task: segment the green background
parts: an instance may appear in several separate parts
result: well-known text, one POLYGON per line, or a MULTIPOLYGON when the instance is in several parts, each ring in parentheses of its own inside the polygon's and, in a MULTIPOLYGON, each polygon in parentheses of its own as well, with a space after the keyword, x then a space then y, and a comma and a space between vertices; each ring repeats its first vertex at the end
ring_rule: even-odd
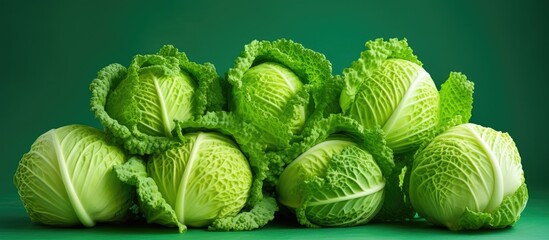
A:
POLYGON ((89 229, 54 229, 31 224, 19 200, 12 179, 19 160, 38 136, 50 129, 73 123, 85 124, 100 127, 89 108, 89 84, 99 69, 113 62, 127 65, 135 54, 154 53, 164 44, 173 44, 195 61, 214 63, 219 74, 223 75, 246 44, 254 39, 265 40, 289 38, 326 55, 333 65, 333 73, 338 74, 360 55, 365 41, 381 37, 406 38, 439 87, 451 71, 462 71, 475 83, 475 98, 472 122, 510 133, 519 148, 530 194, 530 201, 521 220, 512 228, 501 231, 453 233, 422 222, 411 224, 377 224, 347 229, 304 229, 292 224, 275 223, 260 231, 229 233, 213 233, 193 229, 184 237, 239 238, 268 237, 272 238, 391 237, 421 237, 443 235, 453 237, 471 236, 482 237, 539 237, 549 232, 545 226, 549 219, 549 191, 546 185, 549 128, 546 123, 549 109, 547 62, 548 48, 547 6, 540 1, 363 1, 200 1, 2 1, 0 8, 1 85, 0 90, 1 117, 0 204, 0 236, 43 238, 105 236, 140 238, 165 237, 182 237, 166 229, 147 226, 118 228, 105 226, 89 229))

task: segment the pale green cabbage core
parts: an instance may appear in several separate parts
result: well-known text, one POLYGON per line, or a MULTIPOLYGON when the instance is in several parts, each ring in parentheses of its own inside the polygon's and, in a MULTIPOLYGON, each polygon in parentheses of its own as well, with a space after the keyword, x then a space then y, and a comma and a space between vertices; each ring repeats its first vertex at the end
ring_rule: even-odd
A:
POLYGON ((306 119, 306 106, 301 105, 297 105, 292 108, 290 113, 285 112, 288 102, 295 94, 303 89, 303 84, 299 77, 289 69, 280 64, 271 62, 266 62, 255 66, 246 71, 242 78, 242 90, 235 95, 235 112, 247 119, 251 121, 261 129, 266 130, 266 133, 270 133, 273 128, 272 121, 281 122, 289 124, 291 132, 296 133, 302 129, 306 119), (292 116, 288 119, 284 119, 288 116, 292 116), (289 119, 289 122, 284 122, 289 119))
MULTIPOLYGON (((438 123, 439 101, 439 96, 436 86, 430 76, 421 66, 409 61, 398 59, 388 59, 374 72, 370 78, 364 81, 364 85, 354 97, 347 112, 349 116, 359 121, 364 127, 371 128, 379 124, 387 135, 387 145, 397 153, 412 150, 425 140, 428 134, 438 123)), ((346 95, 346 91, 343 91, 340 102, 347 104, 350 100, 350 96, 346 95)))
POLYGON ((417 212, 435 224, 447 226, 452 229, 457 229, 461 228, 459 220, 466 211, 486 213, 493 213, 502 203, 504 198, 512 195, 524 183, 524 179, 518 151, 510 135, 474 124, 463 124, 452 128, 439 135, 424 149, 416 154, 410 182, 410 199, 417 212))
POLYGON ((154 67, 144 68, 140 70, 137 85, 134 80, 125 79, 118 85, 110 95, 106 105, 106 109, 109 114, 123 125, 134 127, 142 133, 153 136, 158 136, 173 137, 171 132, 175 126, 174 120, 185 121, 192 117, 194 102, 193 96, 196 88, 194 81, 190 75, 182 71, 176 74, 170 75, 166 75, 161 71, 154 67))
POLYGON ((155 181, 159 190, 166 201, 174 210, 181 224, 196 227, 202 227, 210 225, 216 219, 236 215, 246 203, 252 182, 252 174, 246 158, 236 145, 229 139, 222 135, 214 133, 194 133, 185 136, 189 141, 179 147, 174 148, 163 153, 151 156, 148 162, 147 169, 148 173, 155 181))

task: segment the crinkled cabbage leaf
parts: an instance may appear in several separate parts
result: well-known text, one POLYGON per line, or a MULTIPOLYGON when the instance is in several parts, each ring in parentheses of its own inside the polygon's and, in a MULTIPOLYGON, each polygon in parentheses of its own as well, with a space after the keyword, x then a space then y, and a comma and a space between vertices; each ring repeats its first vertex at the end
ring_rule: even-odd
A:
POLYGON ((219 110, 224 106, 225 102, 221 89, 220 80, 213 65, 208 63, 202 65, 189 61, 185 54, 172 46, 166 45, 153 55, 136 55, 127 69, 119 64, 112 64, 99 71, 96 79, 91 82, 90 89, 92 93, 91 102, 91 108, 105 129, 124 145, 127 151, 133 154, 147 154, 160 152, 181 143, 177 137, 175 120, 183 121, 202 114, 207 110, 219 110))
POLYGON ((330 62, 320 53, 305 48, 300 44, 289 40, 282 39, 275 41, 253 41, 245 46, 244 50, 235 61, 235 65, 228 71, 227 80, 231 88, 229 109, 244 121, 256 126, 262 133, 257 140, 267 144, 270 149, 282 149, 287 147, 293 135, 300 133, 309 117, 314 113, 315 107, 320 106, 326 110, 326 96, 318 96, 319 91, 326 82, 332 81, 330 62), (310 102, 312 97, 314 103, 310 102))

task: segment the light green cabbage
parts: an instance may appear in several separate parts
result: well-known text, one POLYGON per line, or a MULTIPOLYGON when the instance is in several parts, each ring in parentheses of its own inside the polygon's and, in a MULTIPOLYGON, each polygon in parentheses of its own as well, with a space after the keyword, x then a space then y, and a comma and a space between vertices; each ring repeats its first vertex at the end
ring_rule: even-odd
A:
POLYGON ((251 207, 249 212, 240 212, 246 206, 252 183, 252 173, 246 158, 232 140, 218 133, 210 133, 200 132, 187 134, 183 136, 186 140, 184 144, 162 153, 151 155, 146 164, 141 160, 133 158, 125 164, 116 168, 119 178, 126 183, 136 186, 140 204, 147 221, 168 226, 177 226, 182 233, 188 226, 197 227, 209 226, 213 230, 250 230, 267 224, 263 216, 272 214, 272 208, 277 208, 266 198, 262 203, 251 207))
POLYGON ((332 115, 321 120, 312 126, 304 130, 304 136, 303 141, 295 142, 291 148, 277 154, 283 161, 291 161, 280 175, 277 185, 278 200, 282 204, 295 211, 299 222, 307 227, 332 226, 353 226, 368 223, 382 209, 386 186, 385 176, 390 174, 393 167, 392 154, 391 150, 386 146, 381 130, 365 130, 354 120, 338 115, 332 115))
POLYGON ((488 228, 502 228, 511 225, 517 221, 527 202, 528 194, 525 182, 519 153, 512 138, 506 133, 499 132, 492 129, 469 123, 459 125, 451 128, 439 135, 423 149, 416 153, 410 180, 410 196, 413 207, 422 216, 432 223, 445 226, 452 230, 488 228))
POLYGON ((311 148, 289 164, 280 176, 277 188, 279 202, 288 207, 297 210, 300 222, 308 226, 352 226, 366 223, 372 219, 381 208, 384 198, 385 181, 379 168, 371 155, 358 147, 352 142, 346 139, 329 139, 311 148))
POLYGON ((396 154, 405 153, 416 150, 423 143, 430 139, 441 124, 445 125, 448 121, 447 117, 452 118, 461 114, 464 123, 470 118, 470 111, 472 107, 472 96, 473 84, 460 73, 450 73, 451 85, 447 87, 458 91, 446 91, 445 96, 439 93, 429 74, 422 68, 422 64, 413 53, 406 40, 391 39, 388 41, 378 40, 366 42, 367 50, 361 53, 360 59, 352 63, 351 67, 344 70, 344 77, 345 85, 340 97, 340 104, 344 113, 360 122, 364 127, 369 128, 379 125, 385 131, 388 145, 396 154), (450 106, 459 106, 460 108, 441 108, 441 105, 450 106))
MULTIPOLYGON (((188 121, 182 122, 178 122, 178 127, 181 127, 183 133, 187 132, 191 133, 197 130, 205 129, 211 131, 216 131, 232 137, 237 143, 244 154, 248 157, 248 161, 251 167, 252 172, 254 176, 249 198, 250 205, 254 205, 262 201, 263 197, 263 184, 266 178, 272 179, 272 170, 269 169, 269 156, 274 154, 266 151, 266 145, 256 140, 261 136, 262 132, 253 125, 243 121, 232 112, 218 111, 220 112, 209 112, 204 115, 188 121)), ((273 208, 272 215, 275 212, 273 208)))
POLYGON ((79 125, 70 125, 48 131, 36 139, 28 153, 24 154, 15 173, 14 181, 22 201, 32 221, 49 225, 68 226, 81 225, 92 227, 98 222, 117 222, 125 220, 129 209, 132 203, 132 189, 118 179, 114 171, 114 166, 121 165, 127 160, 123 151, 109 141, 105 133, 90 127, 79 125))
MULTIPOLYGON (((218 220, 208 229, 217 230, 229 229, 234 230, 250 230, 265 226, 270 221, 274 219, 274 215, 278 208, 276 201, 273 197, 272 191, 264 188, 266 180, 270 184, 275 177, 275 168, 270 169, 270 160, 274 158, 275 153, 266 151, 266 145, 257 139, 263 134, 258 128, 251 124, 240 120, 242 119, 231 112, 218 111, 220 112, 209 112, 204 115, 188 121, 177 123, 183 132, 191 132, 202 129, 217 131, 232 137, 236 141, 243 153, 247 156, 253 175, 253 180, 248 199, 247 208, 252 210, 242 212, 234 218, 226 218, 222 220, 218 220), (240 222, 236 226, 234 222, 240 222)), ((267 187, 272 187, 272 184, 267 187)))
MULTIPOLYGON (((235 113, 246 119, 250 119, 259 120, 258 115, 265 119, 275 119, 284 114, 286 105, 291 98, 303 89, 303 84, 299 77, 290 70, 282 65, 270 62, 266 62, 252 67, 243 75, 241 91, 236 91, 234 96, 235 102, 235 113)), ((306 117, 305 105, 296 105, 291 111, 290 115, 292 116, 289 120, 288 124, 293 134, 298 133, 303 127, 306 117)), ((261 121, 255 124, 268 134, 270 126, 267 121, 261 121)), ((265 139, 269 141, 277 136, 272 136, 265 139)), ((276 142, 268 142, 272 145, 276 142)))
POLYGON ((312 114, 317 106, 327 105, 321 97, 313 94, 327 82, 331 80, 331 65, 322 54, 306 49, 302 45, 288 40, 282 39, 273 42, 265 41, 254 41, 247 45, 241 55, 236 59, 234 67, 228 70, 227 81, 232 86, 230 109, 236 116, 260 129, 262 133, 257 140, 265 144, 271 149, 282 149, 288 146, 289 142, 294 135, 300 133, 305 123, 312 114), (315 100, 314 104, 310 100, 311 96, 315 100))
POLYGON ((97 78, 89 85, 92 92, 91 108, 104 127, 122 143, 128 152, 135 154, 147 154, 160 152, 181 143, 177 137, 175 120, 184 121, 202 114, 207 110, 220 110, 224 104, 224 98, 222 94, 218 76, 213 65, 209 64, 200 65, 189 61, 185 54, 168 45, 161 48, 156 55, 136 55, 128 69, 118 64, 112 64, 99 71, 97 78))

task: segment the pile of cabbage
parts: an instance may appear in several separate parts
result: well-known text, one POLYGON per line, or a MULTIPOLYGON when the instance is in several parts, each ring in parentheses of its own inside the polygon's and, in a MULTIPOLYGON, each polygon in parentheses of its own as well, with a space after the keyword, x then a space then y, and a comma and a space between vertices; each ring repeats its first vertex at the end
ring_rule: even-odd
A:
POLYGON ((332 74, 331 64, 324 55, 290 40, 254 41, 246 45, 224 77, 218 75, 213 65, 195 63, 173 46, 164 46, 155 54, 137 55, 129 65, 111 64, 100 70, 91 84, 91 108, 104 130, 81 125, 70 125, 50 130, 39 137, 20 161, 14 180, 22 201, 32 221, 49 225, 90 227, 103 222, 145 221, 178 229, 182 233, 189 227, 206 227, 210 230, 227 231, 251 230, 263 227, 276 217, 292 217, 305 227, 341 227, 362 225, 372 221, 398 222, 421 218, 452 230, 507 227, 517 222, 529 198, 518 151, 509 134, 471 123, 474 84, 461 73, 452 72, 439 89, 404 39, 378 39, 366 42, 366 50, 339 75, 332 74))

